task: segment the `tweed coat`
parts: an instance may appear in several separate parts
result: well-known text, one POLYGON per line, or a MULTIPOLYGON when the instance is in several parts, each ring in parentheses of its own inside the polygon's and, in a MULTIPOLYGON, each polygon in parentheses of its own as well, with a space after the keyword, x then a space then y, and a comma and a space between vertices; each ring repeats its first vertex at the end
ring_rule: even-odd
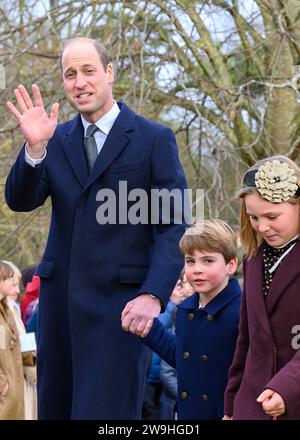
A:
POLYGON ((24 376, 22 360, 22 356, 20 350, 18 334, 13 315, 7 303, 7 298, 3 298, 0 302, 0 394, 8 382, 9 386, 8 392, 3 396, 0 395, 0 420, 22 420, 25 418, 24 399, 24 376))

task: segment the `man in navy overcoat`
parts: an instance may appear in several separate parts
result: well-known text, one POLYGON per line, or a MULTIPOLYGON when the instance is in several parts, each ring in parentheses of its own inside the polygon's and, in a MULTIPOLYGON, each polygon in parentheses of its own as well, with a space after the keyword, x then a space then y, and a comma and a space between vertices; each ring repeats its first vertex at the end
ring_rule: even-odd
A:
POLYGON ((121 313, 128 303, 122 324, 124 330, 144 329, 159 312, 173 289, 183 264, 178 247, 179 240, 184 230, 183 222, 174 222, 174 212, 167 221, 156 224, 124 220, 124 207, 134 220, 140 213, 144 220, 151 218, 151 203, 142 203, 139 213, 133 191, 127 199, 128 192, 137 189, 149 195, 151 190, 176 189, 182 193, 186 185, 183 171, 179 161, 175 138, 170 129, 137 115, 123 103, 115 103, 112 94, 114 73, 105 48, 95 40, 76 38, 66 45, 61 60, 64 85, 68 100, 79 113, 71 120, 57 126, 58 104, 53 104, 49 117, 44 108, 39 89, 36 85, 32 86, 33 102, 24 86, 19 86, 15 91, 17 106, 9 102, 8 107, 16 118, 27 141, 23 147, 7 179, 5 195, 9 207, 16 211, 30 211, 41 206, 49 196, 52 202, 52 215, 47 247, 36 272, 41 278, 38 354, 39 419, 136 419, 140 417, 147 356, 146 349, 137 337, 121 329, 121 313), (84 140, 90 124, 95 124, 99 130, 94 134, 98 155, 89 172, 84 140))

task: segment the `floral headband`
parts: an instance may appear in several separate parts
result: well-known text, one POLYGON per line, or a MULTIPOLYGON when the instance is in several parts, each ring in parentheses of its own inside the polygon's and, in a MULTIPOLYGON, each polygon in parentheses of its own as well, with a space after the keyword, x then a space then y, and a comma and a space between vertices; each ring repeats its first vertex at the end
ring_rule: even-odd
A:
POLYGON ((268 201, 272 203, 281 203, 290 200, 291 198, 300 196, 300 189, 297 183, 297 177, 294 169, 287 164, 278 160, 272 160, 274 161, 269 161, 260 166, 257 170, 251 170, 246 173, 243 182, 244 185, 250 187, 255 187, 261 196, 268 201))

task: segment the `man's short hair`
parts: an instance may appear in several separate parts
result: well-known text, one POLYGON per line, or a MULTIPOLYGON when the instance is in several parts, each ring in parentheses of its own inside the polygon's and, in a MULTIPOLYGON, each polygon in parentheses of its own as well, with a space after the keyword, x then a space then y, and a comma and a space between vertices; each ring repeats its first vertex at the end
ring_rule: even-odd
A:
POLYGON ((60 60, 60 64, 62 68, 62 60, 63 54, 66 48, 70 45, 77 41, 81 41, 80 40, 92 43, 96 50, 98 54, 105 71, 106 71, 108 64, 111 63, 111 59, 108 51, 104 45, 99 39, 95 39, 82 37, 76 37, 78 38, 69 39, 66 41, 63 47, 61 56, 60 60))

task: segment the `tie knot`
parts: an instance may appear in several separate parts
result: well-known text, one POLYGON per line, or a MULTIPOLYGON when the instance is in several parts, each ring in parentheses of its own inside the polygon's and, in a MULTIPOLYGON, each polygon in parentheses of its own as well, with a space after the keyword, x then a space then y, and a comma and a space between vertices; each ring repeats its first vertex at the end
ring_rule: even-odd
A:
POLYGON ((87 127, 86 135, 87 137, 91 137, 94 136, 95 132, 98 130, 99 130, 97 126, 93 124, 87 127))

